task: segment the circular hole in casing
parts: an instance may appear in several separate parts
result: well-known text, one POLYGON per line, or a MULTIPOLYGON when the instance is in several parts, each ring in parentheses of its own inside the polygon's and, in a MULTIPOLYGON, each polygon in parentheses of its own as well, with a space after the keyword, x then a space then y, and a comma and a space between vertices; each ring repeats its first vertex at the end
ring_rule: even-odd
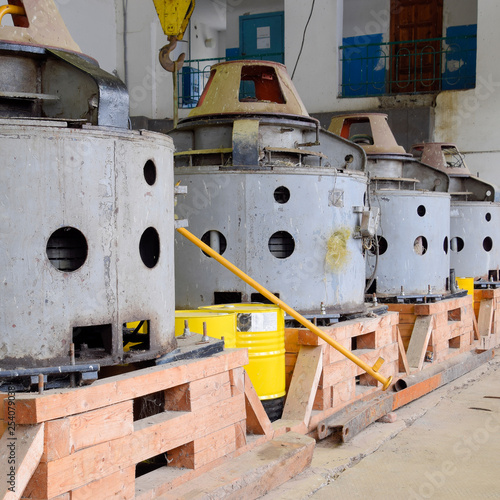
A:
POLYGON ((148 160, 145 164, 143 170, 144 177, 148 185, 153 185, 156 181, 156 168, 155 164, 152 160, 148 160))
POLYGON ((388 243, 386 239, 382 236, 377 236, 377 241, 369 250, 369 252, 375 256, 377 247, 378 245, 378 252, 379 256, 384 254, 387 251, 388 247, 388 243))
POLYGON ((426 209, 424 205, 419 205, 417 209, 417 214, 421 217, 423 217, 426 213, 426 209))
POLYGON ((491 212, 490 214, 489 212, 485 214, 485 220, 488 222, 492 221, 491 220, 491 212))
POLYGON ((268 243, 269 250, 273 256, 280 259, 284 259, 292 255, 294 251, 295 247, 295 243, 294 239, 291 234, 285 231, 278 231, 271 236, 268 243))
POLYGON ((274 192, 274 198, 277 203, 284 204, 288 202, 290 198, 290 193, 289 189, 284 186, 279 186, 281 187, 276 188, 274 192))
POLYGON ((455 237, 450 240, 450 248, 451 250, 456 252, 460 252, 463 250, 464 246, 464 240, 459 237, 455 237))
POLYGON ((427 252, 428 248, 428 244, 427 239, 423 236, 419 236, 415 239, 414 244, 414 250, 417 255, 423 255, 427 252))
POLYGON ((448 237, 445 237, 443 244, 443 249, 446 255, 447 253, 448 255, 449 243, 448 237))
POLYGON ((88 245, 85 237, 81 231, 73 227, 68 226, 57 229, 49 238, 46 247, 46 253, 49 260, 54 267, 59 270, 65 272, 73 272, 80 268, 84 263, 88 255, 88 245))
POLYGON ((490 252, 491 251, 493 246, 493 242, 491 237, 485 237, 483 241, 483 247, 486 252, 490 252))
MULTIPOLYGON (((226 251, 227 245, 227 241, 224 235, 220 231, 212 230, 207 232, 201 237, 201 241, 207 245, 215 251, 221 255, 226 251)), ((203 251, 206 256, 211 258, 207 253, 203 251)))
POLYGON ((158 262, 160 254, 160 239, 158 233, 154 227, 148 227, 143 233, 140 239, 139 246, 139 250, 141 258, 145 266, 149 268, 154 268, 158 262))

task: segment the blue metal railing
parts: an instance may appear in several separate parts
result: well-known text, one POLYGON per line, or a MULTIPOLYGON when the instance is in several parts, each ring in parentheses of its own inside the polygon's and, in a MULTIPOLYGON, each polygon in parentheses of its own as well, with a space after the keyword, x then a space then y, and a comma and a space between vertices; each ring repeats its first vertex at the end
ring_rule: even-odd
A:
POLYGON ((242 59, 269 60, 274 61, 282 61, 284 57, 284 53, 274 53, 276 54, 256 55, 248 55, 244 57, 230 57, 201 59, 185 60, 183 66, 177 76, 179 93, 178 102, 179 108, 192 108, 196 106, 205 86, 209 79, 211 66, 220 62, 242 59))
POLYGON ((340 97, 362 97, 399 94, 404 93, 419 93, 474 88, 476 79, 476 35, 467 35, 410 41, 345 45, 339 47, 342 64, 342 79, 340 91, 340 97))

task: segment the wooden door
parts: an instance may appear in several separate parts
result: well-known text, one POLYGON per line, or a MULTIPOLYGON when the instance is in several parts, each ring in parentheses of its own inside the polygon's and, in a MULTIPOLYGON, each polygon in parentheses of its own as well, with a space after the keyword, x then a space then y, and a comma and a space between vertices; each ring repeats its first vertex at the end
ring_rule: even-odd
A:
POLYGON ((398 43, 391 46, 390 89, 392 93, 404 93, 434 91, 439 90, 441 74, 441 41, 420 41, 442 37, 443 7, 443 0, 391 0, 391 42, 409 42, 407 43, 398 43))

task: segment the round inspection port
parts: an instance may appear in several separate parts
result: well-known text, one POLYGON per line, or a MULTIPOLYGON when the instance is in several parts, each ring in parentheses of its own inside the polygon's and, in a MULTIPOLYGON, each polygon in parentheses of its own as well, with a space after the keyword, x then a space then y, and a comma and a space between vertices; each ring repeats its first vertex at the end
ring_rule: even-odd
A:
MULTIPOLYGON (((215 251, 221 255, 223 255, 227 248, 227 240, 224 235, 220 231, 212 230, 207 232, 201 237, 201 241, 207 245, 215 251)), ((206 252, 202 251, 206 256, 211 258, 206 252)))
POLYGON ((160 254, 160 239, 158 233, 154 227, 148 227, 143 233, 140 240, 139 244, 139 248, 140 256, 145 266, 149 268, 154 268, 158 262, 160 254))
POLYGON ((386 239, 382 236, 377 236, 377 241, 369 250, 369 251, 372 255, 376 255, 377 248, 378 246, 378 254, 379 256, 384 255, 388 248, 388 243, 386 239))
POLYGON ((491 220, 491 212, 490 214, 489 212, 485 214, 485 220, 488 222, 492 221, 491 220))
POLYGON ((421 217, 425 216, 426 212, 426 209, 424 205, 419 205, 417 209, 417 214, 421 217))
POLYGON ((46 249, 47 256, 51 264, 57 269, 64 272, 72 272, 77 270, 83 265, 87 258, 88 254, 88 246, 87 241, 83 233, 74 227, 66 226, 59 229, 52 233, 47 242, 46 249))
POLYGON ((485 237, 483 241, 483 248, 486 252, 490 252, 491 251, 493 246, 493 242, 491 237, 485 237))
POLYGON ((290 198, 290 193, 289 189, 284 186, 279 186, 281 187, 276 188, 274 192, 274 198, 276 202, 280 204, 284 204, 288 202, 290 198))
POLYGON ((294 251, 295 247, 295 243, 294 239, 291 234, 285 231, 280 231, 273 234, 270 238, 268 244, 269 250, 273 256, 280 259, 284 259, 292 255, 294 251))
POLYGON ((152 160, 148 160, 145 164, 143 170, 144 177, 148 185, 153 186, 156 181, 156 168, 155 164, 152 160))
POLYGON ((443 244, 443 249, 446 255, 447 253, 448 255, 449 246, 449 242, 448 237, 445 237, 443 244))
POLYGON ((461 252, 463 250, 464 246, 464 240, 459 237, 455 237, 451 239, 450 243, 450 247, 451 251, 457 252, 461 252))
POLYGON ((423 236, 418 236, 415 240, 413 245, 415 253, 418 255, 423 255, 427 252, 428 248, 428 244, 427 239, 423 236))

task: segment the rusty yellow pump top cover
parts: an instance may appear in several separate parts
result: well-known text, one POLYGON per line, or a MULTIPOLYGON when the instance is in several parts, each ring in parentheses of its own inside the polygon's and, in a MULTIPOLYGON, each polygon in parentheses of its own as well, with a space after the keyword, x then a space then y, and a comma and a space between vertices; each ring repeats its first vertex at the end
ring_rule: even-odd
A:
POLYGON ((22 3, 16 1, 16 6, 20 7, 21 14, 9 14, 9 6, 4 6, 0 7, 5 9, 4 16, 12 16, 14 26, 2 25, 0 20, 0 41, 2 41, 57 48, 77 52, 81 52, 79 47, 72 38, 55 4, 54 0, 23 0, 22 3))
POLYGON ((307 117, 309 116, 283 64, 273 62, 256 60, 246 60, 244 61, 230 61, 217 64, 212 66, 210 76, 197 106, 189 113, 189 118, 211 115, 232 114, 278 114, 297 115, 307 117))

